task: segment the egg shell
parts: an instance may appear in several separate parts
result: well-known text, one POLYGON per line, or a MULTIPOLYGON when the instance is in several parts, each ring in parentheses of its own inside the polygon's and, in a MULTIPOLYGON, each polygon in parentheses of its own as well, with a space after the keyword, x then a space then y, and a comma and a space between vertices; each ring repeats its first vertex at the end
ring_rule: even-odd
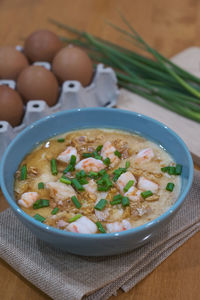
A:
POLYGON ((82 86, 86 86, 90 84, 92 80, 93 74, 93 67, 91 59, 89 57, 85 51, 77 47, 71 46, 67 46, 59 51, 54 58, 52 64, 52 69, 55 74, 61 83, 68 80, 75 80, 79 81, 82 85, 82 86))
POLYGON ((55 76, 52 72, 41 66, 34 66, 34 65, 28 67, 22 71, 18 78, 17 83, 17 89, 21 95, 25 103, 26 103, 31 100, 44 100, 50 106, 51 106, 55 105, 58 99, 59 93, 59 87, 58 82, 55 76))
MULTIPOLYGON (((111 68, 104 67, 102 64, 98 64, 95 71, 94 77, 92 82, 89 86, 85 88, 81 86, 80 82, 76 81, 66 81, 62 86, 58 101, 55 106, 49 107, 45 101, 37 100, 29 101, 26 106, 23 119, 19 126, 12 127, 9 122, 0 120, 0 161, 3 154, 6 148, 9 144, 13 138, 15 136, 33 122, 58 111, 62 111, 71 109, 75 108, 86 107, 97 107, 99 106, 112 107, 116 106, 117 99, 119 95, 119 90, 117 84, 117 80, 116 76, 114 72, 111 68)), ((3 84, 9 85, 13 90, 16 86, 15 81, 11 80, 0 80, 0 85, 3 84)), ((42 65, 47 64, 43 62, 42 65)))
POLYGON ((21 122, 23 114, 23 102, 21 96, 16 91, 9 87, 5 85, 0 85, 0 120, 9 122, 13 127, 19 125, 21 122))
POLYGON ((0 79, 9 79, 16 80, 21 71, 29 65, 28 61, 24 54, 19 51, 14 48, 16 47, 8 46, 3 46, 1 47, 0 48, 0 79))
POLYGON ((53 32, 43 29, 45 30, 40 30, 36 31, 29 35, 25 41, 24 46, 24 52, 31 62, 39 61, 43 61, 52 62, 53 59, 56 54, 62 47, 62 43, 58 36, 53 32))

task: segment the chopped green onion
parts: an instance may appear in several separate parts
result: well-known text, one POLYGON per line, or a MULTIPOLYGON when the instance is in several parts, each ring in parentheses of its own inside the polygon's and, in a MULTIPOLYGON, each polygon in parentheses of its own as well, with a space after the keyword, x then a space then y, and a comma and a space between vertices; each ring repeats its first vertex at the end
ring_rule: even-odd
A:
POLYGON ((114 175, 113 180, 115 183, 117 181, 120 175, 116 175, 118 174, 114 175))
POLYGON ((120 175, 125 172, 126 172, 126 168, 119 168, 115 170, 114 169, 113 174, 115 174, 120 175))
POLYGON ((42 216, 38 214, 37 214, 33 216, 34 219, 43 223, 44 222, 46 218, 45 218, 42 216))
POLYGON ((84 178, 80 178, 79 181, 80 184, 83 185, 88 184, 88 181, 84 178))
POLYGON ((71 181, 76 190, 81 191, 85 190, 84 189, 84 188, 76 178, 73 178, 71 181))
POLYGON ((24 165, 21 167, 20 176, 20 180, 26 180, 27 178, 27 167, 28 166, 24 165))
POLYGON ((167 190, 171 192, 173 191, 175 185, 174 184, 174 183, 169 182, 166 187, 166 191, 167 190))
POLYGON ((49 200, 47 199, 39 199, 33 204, 33 208, 36 209, 43 208, 44 207, 48 207, 49 205, 49 200))
POLYGON ((168 169, 168 174, 171 175, 175 175, 176 169, 174 166, 169 166, 168 169))
POLYGON ((169 168, 167 165, 166 167, 162 167, 161 170, 163 172, 168 172, 169 168))
POLYGON ((87 175, 85 171, 83 170, 82 170, 79 172, 81 177, 86 177, 87 175))
POLYGON ((82 153, 82 157, 87 158, 94 156, 93 155, 93 153, 82 153))
POLYGON ((125 168, 119 168, 115 170, 114 169, 113 174, 114 174, 113 181, 116 182, 120 176, 122 174, 126 172, 128 170, 125 168))
POLYGON ((162 173, 163 172, 166 172, 170 175, 181 175, 182 171, 182 165, 178 164, 175 166, 177 167, 173 166, 168 166, 161 168, 162 173))
POLYGON ((105 192, 107 192, 109 189, 109 187, 105 186, 98 186, 98 191, 105 192))
POLYGON ((95 206, 94 208, 101 211, 102 209, 103 211, 103 209, 106 205, 107 204, 107 200, 105 199, 101 199, 95 206))
POLYGON ((98 175, 103 176, 106 174, 107 174, 105 169, 103 169, 99 171, 98 174, 98 175))
POLYGON ((121 204, 122 201, 123 200, 119 198, 111 201, 110 200, 110 204, 113 205, 121 204))
POLYGON ((80 214, 78 214, 68 220, 69 223, 71 223, 77 220, 83 216, 80 214))
POLYGON ((43 182, 39 182, 38 185, 38 189, 44 189, 44 183, 43 182))
POLYGON ((64 138, 60 138, 56 140, 58 141, 57 142, 61 143, 66 141, 65 140, 64 138))
POLYGON ((182 171, 182 165, 178 164, 176 166, 175 175, 181 175, 182 171))
POLYGON ((96 157, 94 156, 99 156, 99 154, 96 150, 92 152, 93 156, 96 157))
POLYGON ((87 153, 82 153, 82 156, 85 158, 94 157, 96 159, 102 160, 102 156, 99 155, 99 151, 102 149, 103 145, 99 145, 96 149, 95 151, 87 153))
POLYGON ((108 156, 107 158, 103 160, 103 163, 107 166, 111 165, 110 164, 110 158, 108 156))
POLYGON ((97 179, 99 175, 97 172, 90 171, 88 174, 88 177, 92 178, 97 179))
POLYGON ((143 192, 142 191, 141 196, 145 199, 153 195, 152 191, 148 190, 143 192))
POLYGON ((63 172, 65 174, 73 170, 74 169, 72 165, 70 163, 63 172))
POLYGON ((81 206, 81 204, 78 200, 76 196, 72 196, 71 199, 74 204, 77 208, 80 208, 81 206))
POLYGON ((86 172, 84 170, 80 170, 82 171, 76 173, 76 178, 79 179, 87 176, 86 172))
POLYGON ((117 149, 114 153, 117 157, 121 158, 121 154, 117 149))
POLYGON ((102 233, 106 233, 106 232, 103 226, 100 221, 97 221, 96 224, 98 228, 98 230, 102 233))
POLYGON ((118 200, 118 199, 122 200, 122 198, 123 198, 121 194, 118 194, 114 196, 113 199, 114 200, 118 200))
POLYGON ((102 186, 106 184, 105 180, 103 179, 105 178, 100 178, 102 179, 97 180, 97 185, 102 186))
POLYGON ((102 160, 102 156, 97 155, 96 157, 95 155, 95 159, 102 160))
POLYGON ((126 185, 123 190, 125 191, 123 192, 127 192, 132 185, 134 184, 134 180, 132 180, 128 181, 128 183, 126 185))
POLYGON ((102 160, 102 156, 100 156, 95 150, 93 153, 95 159, 102 160))
POLYGON ((110 179, 108 174, 106 172, 102 177, 102 178, 97 181, 97 187, 98 191, 108 191, 113 185, 112 181, 110 179))
POLYGON ((122 200, 122 206, 125 207, 130 205, 128 197, 123 197, 122 200))
POLYGON ((53 159, 51 161, 51 171, 53 175, 57 175, 58 173, 56 161, 57 160, 53 159))
POLYGON ((60 182, 64 183, 68 185, 70 185, 72 183, 70 179, 69 179, 64 176, 63 175, 60 179, 60 182))
POLYGON ((100 145, 96 148, 96 152, 100 152, 103 146, 104 145, 100 145))
POLYGON ((74 171, 74 169, 76 162, 76 156, 74 155, 72 155, 70 159, 70 161, 68 165, 64 171, 62 172, 65 174, 71 171, 74 171))
POLYGON ((72 165, 74 167, 76 163, 76 156, 74 155, 72 155, 70 159, 70 165, 72 165))
POLYGON ((58 207, 55 207, 51 212, 52 215, 54 215, 58 213, 59 209, 58 207))
POLYGON ((127 170, 130 166, 130 161, 126 161, 125 166, 125 167, 127 170))
POLYGON ((97 183, 98 184, 102 185, 103 184, 109 180, 109 176, 107 173, 101 177, 102 178, 98 180, 97 183))

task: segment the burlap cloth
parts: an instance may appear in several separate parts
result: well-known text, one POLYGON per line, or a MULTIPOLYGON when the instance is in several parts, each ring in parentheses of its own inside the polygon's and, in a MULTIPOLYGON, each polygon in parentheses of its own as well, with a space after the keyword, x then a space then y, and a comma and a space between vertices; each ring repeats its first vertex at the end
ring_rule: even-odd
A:
POLYGON ((178 213, 170 223, 150 242, 140 248, 125 254, 109 257, 84 257, 68 254, 50 247, 45 243, 36 239, 29 230, 23 226, 9 209, 0 214, 0 257, 3 259, 29 281, 54 299, 58 300, 96 299, 107 299, 121 287, 124 291, 128 291, 153 270, 177 248, 181 245, 200 229, 200 172, 195 171, 195 174, 192 188, 184 204, 178 213))

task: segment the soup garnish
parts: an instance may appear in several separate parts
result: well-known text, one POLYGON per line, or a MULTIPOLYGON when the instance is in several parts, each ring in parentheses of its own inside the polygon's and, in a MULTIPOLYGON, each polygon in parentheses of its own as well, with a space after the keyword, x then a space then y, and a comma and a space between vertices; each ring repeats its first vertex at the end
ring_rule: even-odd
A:
POLYGON ((15 177, 15 194, 17 202, 24 211, 38 221, 51 226, 64 230, 79 233, 111 233, 130 229, 146 223, 163 214, 176 200, 180 191, 180 177, 182 170, 182 165, 176 164, 168 153, 162 147, 138 135, 119 130, 101 129, 86 129, 67 133, 53 138, 40 145, 24 158, 20 165, 15 177))

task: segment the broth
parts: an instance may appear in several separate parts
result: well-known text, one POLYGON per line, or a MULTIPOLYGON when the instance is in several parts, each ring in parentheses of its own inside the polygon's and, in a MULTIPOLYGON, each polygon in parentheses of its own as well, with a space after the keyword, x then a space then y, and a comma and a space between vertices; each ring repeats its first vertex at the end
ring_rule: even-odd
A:
POLYGON ((14 190, 17 202, 26 213, 38 220, 46 224, 63 230, 82 233, 102 233, 116 232, 133 228, 151 221, 164 213, 176 200, 180 191, 180 177, 173 173, 181 174, 176 171, 176 165, 172 158, 163 148, 141 136, 123 131, 106 129, 84 129, 63 134, 46 141, 40 145, 24 158, 16 174, 14 190))

